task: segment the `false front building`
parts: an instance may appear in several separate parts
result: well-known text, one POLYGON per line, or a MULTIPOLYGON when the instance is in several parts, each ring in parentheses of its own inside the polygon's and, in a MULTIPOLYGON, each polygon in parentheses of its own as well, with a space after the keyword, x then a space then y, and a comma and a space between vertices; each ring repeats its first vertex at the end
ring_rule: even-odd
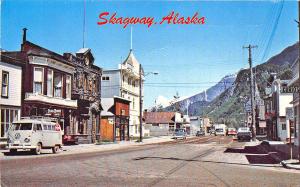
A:
POLYGON ((102 109, 101 104, 101 94, 100 90, 101 86, 101 81, 102 69, 94 65, 94 58, 89 48, 82 48, 74 55, 70 53, 64 53, 64 57, 65 57, 75 65, 75 69, 74 78, 72 89, 72 99, 77 100, 78 102, 78 108, 74 112, 74 118, 70 121, 70 125, 69 134, 72 139, 77 139, 78 143, 94 143, 99 140, 100 130, 99 132, 100 124, 100 113, 102 109))
MULTIPOLYGON (((140 80, 139 71, 140 73, 140 65, 134 55, 132 50, 130 50, 129 55, 123 63, 119 64, 118 69, 108 70, 104 70, 103 73, 101 87, 101 94, 103 98, 112 98, 116 96, 124 98, 130 101, 130 111, 129 116, 130 114, 129 125, 129 135, 135 137, 139 136, 139 127, 140 121, 139 123, 140 111, 140 97, 144 97, 139 95, 140 87, 140 81, 143 81, 143 70, 141 70, 142 74, 142 80, 140 80)), ((143 131, 143 132, 145 136, 145 131, 143 131)))

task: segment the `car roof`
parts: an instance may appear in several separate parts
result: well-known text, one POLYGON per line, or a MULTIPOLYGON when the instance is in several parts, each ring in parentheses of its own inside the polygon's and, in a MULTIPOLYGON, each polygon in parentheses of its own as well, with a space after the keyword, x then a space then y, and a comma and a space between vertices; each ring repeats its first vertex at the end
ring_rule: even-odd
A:
POLYGON ((49 121, 44 120, 32 119, 22 119, 20 120, 14 121, 13 124, 16 123, 43 123, 41 122, 46 123, 51 125, 55 125, 56 123, 49 121))

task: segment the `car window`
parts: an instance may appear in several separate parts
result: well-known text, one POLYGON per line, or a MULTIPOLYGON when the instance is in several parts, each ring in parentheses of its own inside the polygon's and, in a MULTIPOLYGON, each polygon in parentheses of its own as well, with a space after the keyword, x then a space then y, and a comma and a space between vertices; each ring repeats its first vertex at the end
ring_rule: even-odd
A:
POLYGON ((43 125, 44 130, 48 130, 48 129, 47 125, 43 125))
POLYGON ((42 129, 42 128, 41 124, 35 124, 37 128, 38 131, 41 131, 42 129))
POLYGON ((52 126, 50 125, 48 125, 48 130, 52 130, 52 126))
POLYGON ((32 123, 17 123, 13 124, 13 125, 12 129, 15 130, 32 130, 32 123))

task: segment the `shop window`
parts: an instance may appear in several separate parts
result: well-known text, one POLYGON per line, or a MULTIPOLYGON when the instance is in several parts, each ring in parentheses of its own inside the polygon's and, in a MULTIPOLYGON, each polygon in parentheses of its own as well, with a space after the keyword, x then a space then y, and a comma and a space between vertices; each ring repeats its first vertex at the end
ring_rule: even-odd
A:
POLYGON ((1 125, 0 123, 1 126, 1 130, 0 128, 1 132, 0 137, 4 137, 5 129, 5 125, 4 121, 5 117, 5 110, 4 109, 0 109, 1 111, 1 116, 0 114, 1 121, 0 119, 1 125))
POLYGON ((9 73, 5 71, 2 71, 2 81, 1 96, 4 97, 8 97, 9 83, 9 73))
POLYGON ((47 96, 53 97, 53 70, 48 70, 47 77, 47 96))
POLYGON ((71 76, 67 75, 66 78, 66 97, 67 99, 71 99, 71 76))
POLYGON ((62 97, 62 75, 59 73, 55 73, 54 76, 54 96, 57 97, 62 97))
POLYGON ((11 109, 7 109, 4 108, 0 109, 1 113, 0 114, 0 132, 0 137, 5 137, 7 132, 10 127, 12 123, 13 122, 19 119, 19 111, 17 110, 11 109))
POLYGON ((298 106, 300 105, 296 106, 294 108, 294 115, 295 113, 294 118, 294 129, 295 135, 294 133, 295 139, 298 135, 297 130, 297 128, 300 128, 296 126, 299 124, 298 117, 298 106))
POLYGON ((284 122, 282 125, 282 130, 286 130, 286 124, 284 122))
POLYGON ((34 93, 42 94, 43 86, 43 68, 35 67, 34 70, 34 86, 33 84, 34 93))

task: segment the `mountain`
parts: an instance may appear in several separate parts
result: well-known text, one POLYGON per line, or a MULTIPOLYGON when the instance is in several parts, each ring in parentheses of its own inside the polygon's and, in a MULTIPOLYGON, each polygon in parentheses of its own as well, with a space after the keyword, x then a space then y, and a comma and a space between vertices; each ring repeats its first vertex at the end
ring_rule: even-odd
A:
POLYGON ((232 74, 224 77, 216 84, 208 89, 207 90, 184 99, 179 100, 171 105, 165 108, 166 111, 171 111, 178 110, 181 112, 186 113, 187 111, 187 105, 189 109, 189 112, 188 110, 189 115, 197 115, 201 113, 203 108, 207 107, 208 104, 222 93, 227 89, 229 89, 233 84, 236 78, 236 74, 232 74))
MULTIPOLYGON (((246 96, 250 97, 250 83, 249 79, 250 71, 248 68, 243 70, 239 71, 233 85, 209 103, 210 107, 206 107, 203 113, 207 115, 215 122, 224 122, 231 126, 238 127, 244 118, 244 116, 240 114, 244 112, 243 103, 240 99, 240 96, 244 97, 246 96)), ((270 85, 270 73, 276 73, 278 78, 285 79, 291 79, 291 71, 290 66, 294 63, 298 56, 298 43, 295 44, 284 49, 283 51, 269 59, 268 61, 255 67, 254 68, 255 76, 255 80, 257 87, 260 96, 264 95, 264 91, 267 86, 270 85)))

